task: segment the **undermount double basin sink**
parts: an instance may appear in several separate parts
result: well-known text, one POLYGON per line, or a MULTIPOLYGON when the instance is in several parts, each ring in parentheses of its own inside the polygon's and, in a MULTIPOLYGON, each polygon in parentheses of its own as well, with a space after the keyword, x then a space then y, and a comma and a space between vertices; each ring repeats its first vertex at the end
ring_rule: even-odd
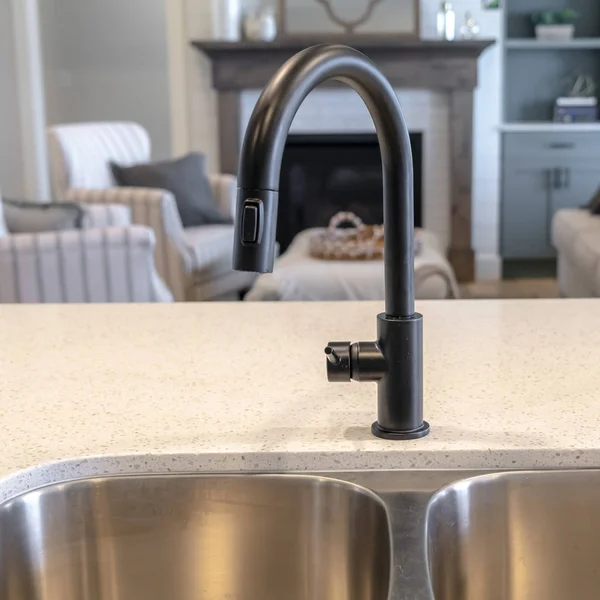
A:
POLYGON ((600 471, 589 471, 481 474, 461 471, 378 471, 317 475, 187 475, 119 477, 68 482, 34 490, 0 505, 0 600, 431 600, 596 600, 600 595, 600 471))

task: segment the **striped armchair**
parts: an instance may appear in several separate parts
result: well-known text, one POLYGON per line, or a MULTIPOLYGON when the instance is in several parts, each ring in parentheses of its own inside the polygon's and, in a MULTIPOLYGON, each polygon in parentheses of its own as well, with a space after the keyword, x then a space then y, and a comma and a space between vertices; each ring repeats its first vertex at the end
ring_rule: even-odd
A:
MULTIPOLYGON (((232 270, 233 225, 211 225, 188 228, 183 228, 173 195, 165 190, 115 187, 109 162, 127 166, 150 161, 151 150, 150 139, 145 129, 136 123, 118 123, 96 123, 61 125, 49 129, 49 146, 54 197, 58 200, 82 203, 105 203, 126 205, 131 209, 133 223, 152 227, 156 236, 155 259, 158 271, 172 292, 176 301, 218 300, 236 296, 241 291, 250 287, 257 276, 232 270)), ((227 175, 211 175, 210 179, 214 194, 222 209, 231 215, 234 208, 237 184, 235 177, 227 175)))
POLYGON ((29 233, 9 234, 4 222, 0 197, 0 303, 170 302, 172 295, 158 275, 154 265, 155 234, 149 228, 131 225, 130 210, 122 206, 86 206, 82 229, 42 233, 29 233))

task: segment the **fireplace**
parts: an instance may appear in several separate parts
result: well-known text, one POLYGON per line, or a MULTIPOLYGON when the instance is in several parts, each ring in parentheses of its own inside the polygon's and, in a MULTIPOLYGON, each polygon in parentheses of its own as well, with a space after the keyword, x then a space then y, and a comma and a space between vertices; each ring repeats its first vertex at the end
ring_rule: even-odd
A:
MULTIPOLYGON (((367 224, 383 224, 383 190, 381 157, 376 134, 320 134, 316 135, 292 134, 288 138, 284 154, 281 173, 277 239, 283 252, 299 232, 308 228, 327 226, 332 216, 341 211, 350 211, 357 215, 367 224)), ((410 133, 414 164, 415 226, 420 227, 422 222, 422 133, 410 133)))
MULTIPOLYGON (((478 57, 494 41, 488 40, 459 40, 450 42, 439 40, 407 40, 396 37, 352 35, 345 42, 372 58, 397 92, 414 94, 426 91, 433 102, 443 98, 443 106, 432 106, 433 113, 416 105, 413 114, 418 123, 407 118, 410 127, 428 135, 423 158, 423 213, 426 217, 426 224, 448 247, 448 256, 459 280, 467 282, 474 279, 474 253, 472 247, 472 208, 473 98, 478 79, 478 57), (436 165, 435 153, 443 155, 442 168, 436 165), (436 192, 443 177, 444 194, 436 192), (427 125, 424 120, 437 123, 435 127, 427 125), (443 116, 443 124, 438 124, 438 116, 443 116), (440 138, 438 144, 431 136, 440 138)), ((191 43, 210 59, 214 90, 218 93, 220 166, 223 173, 236 173, 241 143, 249 115, 243 106, 245 98, 263 88, 287 59, 310 45, 324 42, 320 36, 279 39, 272 43, 207 41, 198 40, 191 43)), ((317 98, 320 92, 338 94, 346 91, 337 84, 327 82, 308 96, 294 121, 291 133, 347 133, 359 131, 365 134, 372 126, 372 119, 365 130, 368 113, 359 101, 358 112, 349 115, 345 107, 329 100, 325 104, 326 110, 317 109, 307 129, 295 131, 298 118, 313 98, 317 98), (328 130, 333 105, 337 125, 328 130)))

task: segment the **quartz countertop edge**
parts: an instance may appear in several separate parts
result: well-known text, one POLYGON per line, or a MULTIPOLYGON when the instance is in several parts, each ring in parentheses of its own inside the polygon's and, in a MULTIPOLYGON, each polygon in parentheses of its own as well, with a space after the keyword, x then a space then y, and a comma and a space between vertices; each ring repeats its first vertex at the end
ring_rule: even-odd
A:
POLYGON ((42 464, 10 474, 0 479, 0 503, 31 490, 72 480, 114 476, 211 474, 222 473, 286 473, 293 472, 330 473, 360 470, 402 470, 407 469, 430 470, 518 470, 600 468, 600 450, 530 451, 527 456, 520 450, 449 451, 443 455, 439 452, 425 452, 390 449, 386 451, 365 454, 360 452, 334 453, 315 453, 308 451, 301 453, 282 454, 262 452, 198 454, 191 453, 130 455, 76 458, 42 464))
POLYGON ((433 430, 427 438, 409 442, 393 442, 372 438, 369 427, 376 416, 376 390, 373 384, 328 384, 325 375, 323 347, 329 340, 374 340, 377 313, 382 311, 382 303, 275 303, 71 306, 0 306, 0 421, 5 437, 0 462, 0 502, 40 486, 80 478, 135 474, 308 471, 313 472, 373 469, 479 469, 600 468, 600 371, 596 365, 600 346, 600 300, 420 302, 416 308, 425 316, 425 415, 433 430))

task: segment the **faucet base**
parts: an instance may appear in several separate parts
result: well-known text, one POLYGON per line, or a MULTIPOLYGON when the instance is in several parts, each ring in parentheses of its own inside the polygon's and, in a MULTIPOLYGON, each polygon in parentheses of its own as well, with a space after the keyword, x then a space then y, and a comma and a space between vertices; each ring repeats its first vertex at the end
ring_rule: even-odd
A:
POLYGON ((415 430, 402 432, 403 431, 389 431, 380 427, 378 422, 373 423, 371 430, 373 435, 380 438, 390 440, 402 441, 419 439, 429 434, 430 430, 429 424, 425 421, 423 423, 419 428, 415 430))

